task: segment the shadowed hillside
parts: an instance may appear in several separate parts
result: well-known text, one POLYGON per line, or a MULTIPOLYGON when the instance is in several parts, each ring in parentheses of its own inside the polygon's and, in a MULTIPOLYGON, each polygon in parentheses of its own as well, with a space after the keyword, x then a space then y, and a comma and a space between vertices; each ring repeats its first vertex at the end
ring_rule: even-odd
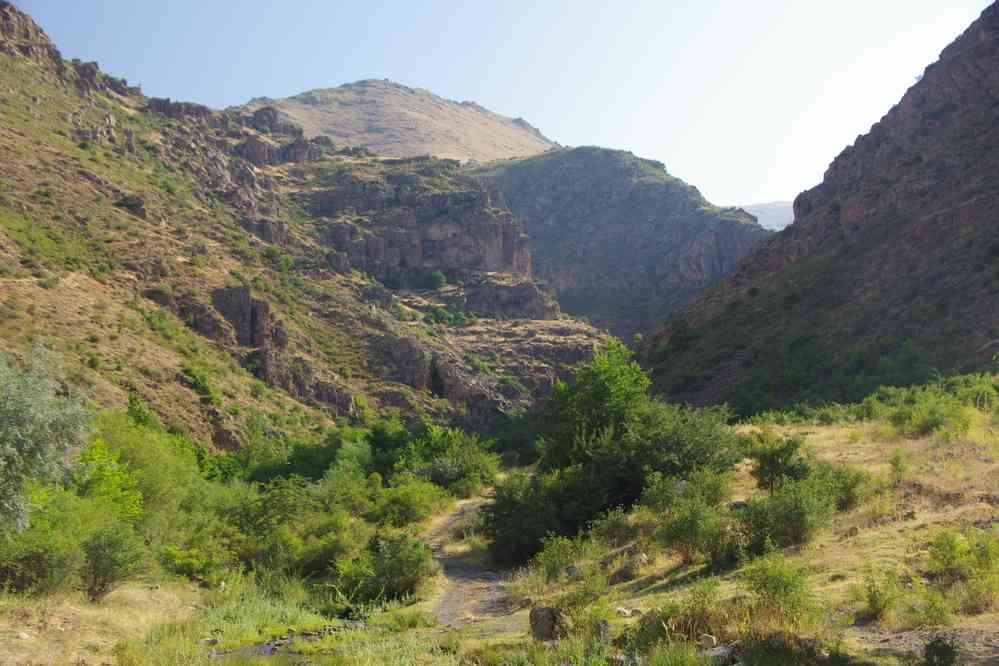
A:
POLYGON ((739 259, 770 234, 740 209, 714 207, 694 187, 670 175, 661 163, 639 158, 627 152, 590 147, 558 150, 528 159, 485 166, 476 171, 500 190, 511 209, 524 219, 531 241, 537 273, 551 283, 567 312, 580 315, 628 340, 635 332, 647 332, 672 311, 688 303, 707 287, 734 269, 739 259))
POLYGON ((999 10, 993 5, 930 66, 893 109, 833 161, 820 185, 797 196, 794 224, 759 246, 723 284, 706 294, 649 341, 644 353, 659 389, 675 398, 703 403, 729 399, 744 412, 800 400, 854 400, 879 384, 924 381, 932 372, 988 367, 999 348, 999 249, 995 237, 999 143, 999 10))

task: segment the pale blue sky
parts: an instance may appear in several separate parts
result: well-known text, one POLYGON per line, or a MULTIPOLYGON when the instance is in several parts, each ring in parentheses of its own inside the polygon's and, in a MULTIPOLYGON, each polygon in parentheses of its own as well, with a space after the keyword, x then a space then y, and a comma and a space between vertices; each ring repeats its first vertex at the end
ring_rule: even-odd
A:
POLYGON ((146 94, 200 102, 217 108, 241 103, 254 96, 278 97, 366 78, 387 78, 459 100, 472 100, 503 114, 524 117, 553 139, 566 144, 616 147, 659 160, 717 204, 744 204, 789 198, 817 183, 831 160, 891 107, 931 61, 990 4, 985 0, 629 0, 421 2, 415 0, 348 2, 309 0, 220 2, 204 0, 14 0, 40 23, 67 56, 98 61, 104 70, 141 84, 146 94))

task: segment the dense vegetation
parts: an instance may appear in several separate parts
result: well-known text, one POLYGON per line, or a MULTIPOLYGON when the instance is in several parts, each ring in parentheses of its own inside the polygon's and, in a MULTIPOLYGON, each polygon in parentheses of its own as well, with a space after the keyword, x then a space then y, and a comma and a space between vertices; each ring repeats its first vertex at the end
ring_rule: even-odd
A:
POLYGON ((550 534, 571 536, 608 509, 632 505, 640 498, 649 478, 665 476, 681 480, 698 470, 727 471, 736 461, 736 437, 727 426, 728 413, 722 408, 699 410, 664 403, 648 395, 649 380, 622 343, 613 343, 576 371, 572 384, 557 382, 540 420, 540 432, 536 444, 540 460, 537 474, 517 473, 497 487, 495 501, 487 510, 486 531, 492 539, 492 553, 501 563, 521 563, 536 553, 550 534))
POLYGON ((0 589, 38 594, 79 587, 96 601, 137 572, 159 570, 201 581, 211 587, 249 574, 261 582, 279 576, 306 581, 317 612, 346 615, 362 605, 409 596, 436 570, 427 547, 406 530, 441 508, 452 496, 473 494, 496 475, 497 459, 488 442, 461 431, 428 424, 408 428, 395 418, 379 421, 366 428, 345 426, 317 432, 311 441, 288 441, 259 434, 245 449, 230 453, 210 452, 163 428, 145 405, 134 397, 127 413, 103 413, 89 417, 78 399, 61 393, 58 381, 38 370, 35 362, 22 371, 5 358, 0 365, 6 429, 2 430, 4 486, 14 518, 26 517, 19 530, 11 519, 0 535, 0 589), (18 466, 23 442, 51 441, 50 448, 35 452, 41 462, 18 466), (57 465, 70 445, 77 445, 68 465, 57 465))

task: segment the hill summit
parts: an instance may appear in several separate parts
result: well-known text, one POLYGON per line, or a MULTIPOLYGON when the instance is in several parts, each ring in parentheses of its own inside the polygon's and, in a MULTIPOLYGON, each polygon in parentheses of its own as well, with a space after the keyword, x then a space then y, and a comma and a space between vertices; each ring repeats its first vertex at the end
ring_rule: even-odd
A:
POLYGON ((266 106, 277 108, 287 119, 301 126, 307 136, 326 136, 345 146, 365 146, 377 154, 396 157, 427 155, 445 158, 482 161, 535 155, 557 146, 537 129, 521 118, 509 118, 493 112, 473 102, 447 100, 427 90, 405 86, 388 80, 368 79, 331 88, 316 89, 283 99, 253 98, 242 108, 252 112, 266 106))

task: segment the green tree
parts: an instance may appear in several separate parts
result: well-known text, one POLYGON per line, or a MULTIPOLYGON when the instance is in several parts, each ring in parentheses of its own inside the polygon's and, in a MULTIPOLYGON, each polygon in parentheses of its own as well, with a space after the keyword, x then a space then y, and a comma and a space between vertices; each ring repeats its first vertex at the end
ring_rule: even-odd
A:
POLYGON ((22 371, 9 359, 0 355, 0 526, 14 526, 21 530, 27 525, 28 507, 24 497, 25 484, 29 479, 53 476, 63 469, 65 455, 71 448, 82 444, 89 430, 91 416, 83 407, 79 399, 63 386, 54 357, 49 351, 35 348, 30 354, 22 371))
POLYGON ((119 517, 131 523, 135 522, 141 517, 143 510, 143 497, 135 478, 128 469, 128 465, 120 462, 118 453, 110 450, 106 442, 99 438, 94 438, 80 454, 78 465, 73 474, 73 482, 81 495, 94 498, 105 503, 109 509, 119 517))
POLYGON ((609 430, 619 431, 635 412, 648 402, 649 377, 633 359, 632 352, 620 341, 612 341, 589 362, 577 368, 571 383, 557 381, 546 404, 540 445, 542 466, 547 469, 561 468, 588 459, 588 454, 585 445, 591 438, 609 430))

